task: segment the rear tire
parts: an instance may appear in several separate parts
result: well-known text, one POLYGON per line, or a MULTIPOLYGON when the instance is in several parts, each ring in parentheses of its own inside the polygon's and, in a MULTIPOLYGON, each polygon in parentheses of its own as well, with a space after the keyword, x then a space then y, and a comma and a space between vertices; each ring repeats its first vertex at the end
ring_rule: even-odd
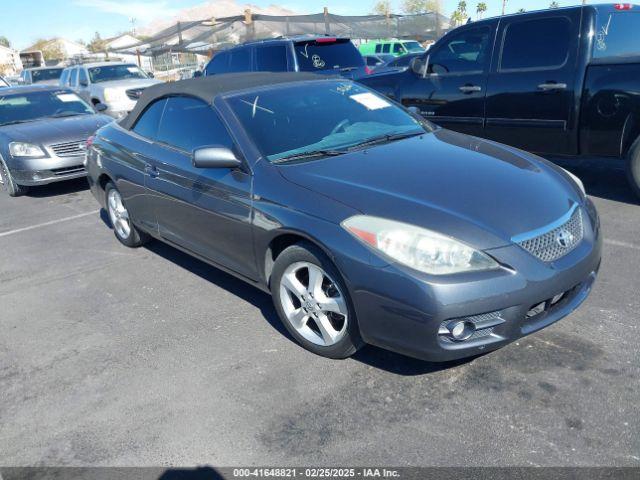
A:
POLYGON ((105 187, 106 209, 113 228, 114 234, 119 241, 126 246, 132 248, 138 247, 149 241, 150 237, 144 232, 138 230, 134 225, 130 218, 129 213, 126 207, 119 191, 112 182, 108 182, 105 187))
POLYGON ((1 157, 0 160, 0 189, 6 191, 10 197, 17 197, 23 195, 28 191, 29 187, 27 186, 17 184, 14 179, 13 179, 9 170, 1 157))
POLYGON ((322 356, 335 359, 343 359, 351 356, 364 345, 360 335, 354 309, 347 289, 338 270, 325 254, 312 244, 302 241, 285 249, 275 260, 271 276, 271 292, 275 307, 283 324, 298 343, 308 350, 322 356))
POLYGON ((630 148, 626 165, 627 176, 630 186, 638 198, 640 198, 640 138, 638 138, 630 148))

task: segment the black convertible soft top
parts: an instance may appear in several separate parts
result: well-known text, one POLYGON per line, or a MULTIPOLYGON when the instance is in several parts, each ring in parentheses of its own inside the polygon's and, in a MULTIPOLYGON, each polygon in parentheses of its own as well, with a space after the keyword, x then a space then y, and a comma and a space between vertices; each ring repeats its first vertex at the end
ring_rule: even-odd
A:
POLYGON ((135 123, 140 114, 145 110, 148 105, 158 98, 177 95, 188 95, 201 99, 210 105, 217 95, 246 89, 283 83, 316 80, 322 80, 328 78, 338 78, 332 76, 328 77, 310 73, 287 72, 283 73, 256 72, 254 73, 235 73, 218 75, 158 84, 146 88, 132 111, 118 123, 124 128, 129 130, 135 123))

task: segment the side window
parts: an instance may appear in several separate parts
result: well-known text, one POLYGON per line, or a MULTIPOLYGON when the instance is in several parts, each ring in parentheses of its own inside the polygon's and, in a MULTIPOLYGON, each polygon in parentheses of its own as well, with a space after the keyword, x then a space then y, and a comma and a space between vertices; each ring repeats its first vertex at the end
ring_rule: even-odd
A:
POLYGON ((167 101, 166 99, 160 99, 148 106, 135 123, 132 129, 134 132, 148 139, 155 140, 157 136, 158 129, 165 105, 167 101))
POLYGON ((69 73, 69 72, 66 68, 62 73, 59 80, 59 85, 62 86, 66 86, 69 73))
POLYGON ((230 52, 229 72, 245 72, 251 70, 251 48, 246 47, 236 49, 230 52))
POLYGON ((206 75, 212 75, 217 74, 224 73, 228 72, 229 58, 228 52, 219 52, 214 55, 212 59, 205 68, 206 75))
POLYGON ((287 71, 287 60, 286 47, 283 45, 275 45, 271 46, 258 47, 255 51, 256 59, 256 70, 261 71, 268 71, 272 72, 287 71))
POLYGON ((203 101, 188 97, 170 97, 167 102, 158 133, 157 139, 161 142, 185 151, 190 152, 197 148, 209 145, 217 145, 233 149, 233 142, 221 120, 212 108, 203 101))
POLYGON ((375 53, 381 53, 382 51, 382 45, 380 44, 376 44, 375 49, 375 53))
POLYGON ((483 71, 488 63, 491 50, 490 40, 491 32, 491 27, 479 27, 481 28, 469 29, 451 36, 432 53, 430 57, 429 73, 445 74, 452 73, 467 73, 483 71))
POLYGON ((502 48, 499 71, 530 69, 552 69, 562 67, 568 58, 571 35, 571 21, 565 17, 551 17, 545 18, 511 22, 506 26, 503 36, 502 48))
POLYGON ((382 53, 390 53, 391 45, 391 44, 386 43, 388 44, 384 44, 382 49, 382 53))
POLYGON ((401 43, 394 43, 393 46, 393 53, 404 53, 404 49, 401 43))
POLYGON ((78 80, 80 85, 83 82, 88 85, 88 79, 86 71, 84 68, 80 68, 79 71, 79 75, 78 80))
POLYGON ((77 85, 78 73, 78 68, 74 68, 71 70, 69 84, 71 87, 75 87, 77 85))

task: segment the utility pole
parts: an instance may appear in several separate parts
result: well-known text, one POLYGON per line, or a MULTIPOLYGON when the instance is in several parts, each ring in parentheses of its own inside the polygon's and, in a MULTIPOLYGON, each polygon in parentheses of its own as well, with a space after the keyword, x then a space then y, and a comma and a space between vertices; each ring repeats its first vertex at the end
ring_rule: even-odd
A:
POLYGON ((504 17, 505 13, 505 12, 507 0, 503 0, 502 3, 502 14, 504 17))

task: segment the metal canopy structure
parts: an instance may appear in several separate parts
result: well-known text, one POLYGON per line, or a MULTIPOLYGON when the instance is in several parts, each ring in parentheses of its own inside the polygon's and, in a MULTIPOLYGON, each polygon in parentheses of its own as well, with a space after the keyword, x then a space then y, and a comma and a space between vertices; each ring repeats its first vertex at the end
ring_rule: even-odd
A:
POLYGON ((242 15, 196 21, 180 22, 159 32, 141 42, 112 50, 118 53, 137 53, 145 55, 155 55, 167 52, 205 52, 252 40, 307 34, 341 36, 360 39, 396 38, 417 38, 423 40, 437 40, 449 27, 449 18, 435 12, 413 15, 387 15, 343 16, 330 14, 326 11, 318 14, 284 16, 254 15, 248 10, 242 15))

